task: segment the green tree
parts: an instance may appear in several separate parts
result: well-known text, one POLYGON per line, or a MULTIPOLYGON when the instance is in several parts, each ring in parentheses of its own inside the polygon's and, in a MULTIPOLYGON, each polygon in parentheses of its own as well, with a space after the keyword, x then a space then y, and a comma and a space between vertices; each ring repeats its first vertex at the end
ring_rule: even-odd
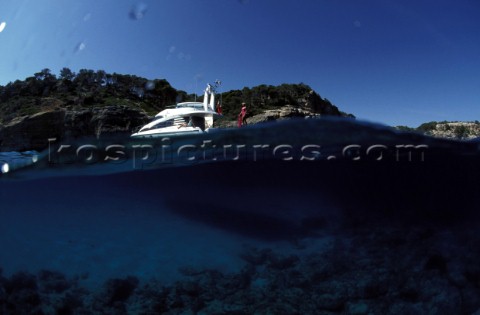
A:
POLYGON ((41 70, 41 71, 34 74, 35 79, 40 82, 41 82, 35 87, 40 89, 41 91, 41 96, 45 96, 45 97, 50 95, 50 93, 54 91, 56 87, 57 80, 55 75, 51 73, 51 69, 46 68, 41 70))
POLYGON ((60 70, 58 83, 57 84, 57 90, 62 93, 66 93, 74 90, 75 88, 73 81, 75 77, 75 73, 73 72, 68 68, 65 67, 60 70))
POLYGON ((417 131, 418 130, 425 133, 432 132, 430 131, 436 130, 436 127, 438 123, 439 122, 433 121, 425 123, 424 123, 417 127, 417 131))
POLYGON ((407 131, 411 132, 412 131, 416 131, 416 129, 414 128, 402 125, 398 125, 400 126, 396 126, 395 128, 401 131, 407 131))
POLYGON ((464 125, 459 125, 454 128, 454 133, 456 138, 461 139, 467 138, 470 134, 470 131, 468 127, 464 125))
POLYGON ((43 69, 39 72, 35 73, 34 75, 37 80, 49 81, 53 81, 57 79, 56 78, 54 74, 52 74, 50 69, 46 68, 44 69, 43 69))
POLYGON ((61 80, 72 81, 75 77, 75 73, 70 69, 66 67, 65 67, 60 70, 60 78, 61 80))

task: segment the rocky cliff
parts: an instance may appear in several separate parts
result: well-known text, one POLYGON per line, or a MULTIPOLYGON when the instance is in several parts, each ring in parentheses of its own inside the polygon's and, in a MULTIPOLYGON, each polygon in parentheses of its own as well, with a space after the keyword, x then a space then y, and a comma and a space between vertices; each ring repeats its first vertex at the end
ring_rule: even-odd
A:
MULTIPOLYGON (((298 107, 291 105, 285 105, 285 106, 275 109, 266 110, 262 113, 248 117, 246 122, 249 124, 254 124, 294 118, 317 117, 321 116, 320 114, 308 109, 298 107)), ((237 121, 228 120, 224 119, 217 120, 217 126, 222 127, 237 127, 237 121)))
MULTIPOLYGON (((146 123, 150 118, 144 110, 121 105, 119 106, 96 107, 90 108, 64 109, 58 108, 16 118, 5 125, 0 125, 0 151, 44 150, 48 145, 48 140, 53 138, 60 140, 74 139, 85 136, 94 136, 98 138, 102 135, 122 132, 129 134, 136 128, 146 123)), ((250 116, 247 120, 249 124, 253 124, 299 117, 313 117, 321 115, 310 110, 291 105, 287 105, 276 109, 266 110, 261 114, 250 116)), ((238 122, 220 118, 216 123, 217 127, 236 127, 238 122)))
POLYGON ((477 121, 473 122, 451 122, 445 121, 439 122, 434 121, 425 123, 416 128, 411 128, 400 126, 396 127, 399 129, 409 131, 415 131, 419 132, 435 137, 436 137, 465 140, 473 139, 479 137, 480 137, 480 122, 477 121))
POLYGON ((48 145, 48 139, 55 138, 58 140, 73 139, 83 136, 94 136, 99 137, 103 134, 122 132, 129 133, 135 128, 146 123, 150 119, 143 110, 121 105, 119 106, 93 107, 86 109, 58 109, 47 110, 37 113, 16 118, 4 125, 0 125, 0 151, 44 150, 48 145))

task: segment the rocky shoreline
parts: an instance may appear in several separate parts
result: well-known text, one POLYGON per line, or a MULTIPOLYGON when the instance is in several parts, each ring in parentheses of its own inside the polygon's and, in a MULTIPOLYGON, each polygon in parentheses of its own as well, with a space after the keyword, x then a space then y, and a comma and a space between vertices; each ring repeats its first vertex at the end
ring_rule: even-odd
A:
MULTIPOLYGON (((104 135, 110 135, 118 133, 127 135, 132 133, 137 128, 145 124, 152 118, 143 109, 125 105, 112 105, 108 106, 93 106, 89 108, 61 108, 47 109, 37 113, 16 118, 3 125, 0 123, 0 151, 7 151, 43 150, 48 147, 48 140, 53 138, 60 140, 76 139, 82 137, 94 137, 98 138, 104 135)), ((480 137, 480 122, 432 122, 423 125, 418 128, 410 128, 406 131, 420 132, 434 137, 466 140, 480 137)), ((248 117, 248 125, 294 118, 300 118, 321 117, 322 115, 307 108, 290 105, 286 105, 275 109, 266 110, 259 114, 248 117)), ((218 128, 237 128, 237 121, 220 118, 215 123, 218 128)), ((401 126, 396 128, 404 130, 401 126)))
POLYGON ((96 107, 77 109, 61 109, 45 110, 36 114, 19 117, 14 119, 5 125, 0 125, 0 151, 9 151, 42 150, 48 147, 48 139, 54 138, 58 140, 73 139, 91 136, 99 137, 106 134, 120 133, 124 132, 129 133, 136 127, 145 124, 150 118, 143 110, 122 105, 118 106, 112 106, 96 107))
POLYGON ((404 126, 398 126, 394 128, 405 131, 414 132, 418 132, 430 136, 440 138, 462 140, 469 140, 474 139, 480 137, 480 122, 476 121, 472 122, 450 121, 445 121, 439 122, 434 121, 425 123, 416 128, 412 128, 404 126))
POLYGON ((455 139, 472 139, 480 137, 480 122, 441 122, 437 123, 430 129, 426 131, 426 134, 436 137, 455 139))
MULTIPOLYGON (((0 125, 0 151, 16 151, 35 150, 40 151, 48 147, 48 140, 53 138, 60 140, 76 139, 82 137, 98 137, 120 133, 131 134, 135 129, 145 124, 152 118, 143 109, 122 105, 74 109, 59 109, 47 110, 34 114, 16 118, 4 125, 0 125)), ((266 110, 261 114, 255 115, 248 118, 248 123, 253 124, 293 118, 320 117, 320 114, 307 109, 287 105, 277 109, 266 110)), ((224 128, 236 128, 238 122, 220 118, 216 123, 217 127, 224 128)))
MULTIPOLYGON (((255 124, 295 118, 317 117, 321 117, 322 115, 305 108, 296 107, 292 105, 286 105, 277 109, 266 110, 262 113, 257 115, 247 116, 247 124, 255 124)), ((217 121, 217 127, 230 128, 237 127, 237 121, 233 121, 221 119, 217 121)))

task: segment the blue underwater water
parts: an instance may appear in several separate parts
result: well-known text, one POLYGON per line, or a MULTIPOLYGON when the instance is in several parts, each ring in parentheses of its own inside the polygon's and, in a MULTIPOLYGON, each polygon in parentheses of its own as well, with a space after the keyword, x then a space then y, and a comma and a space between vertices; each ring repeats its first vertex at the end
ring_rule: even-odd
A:
POLYGON ((235 129, 217 130, 196 137, 143 139, 135 140, 125 135, 64 141, 51 140, 49 149, 43 152, 1 153, 0 166, 8 164, 8 171, 0 175, 0 313, 9 314, 35 312, 66 314, 104 313, 113 314, 470 314, 480 309, 479 194, 479 142, 437 139, 413 133, 403 133, 381 125, 346 119, 323 118, 284 121, 235 129))

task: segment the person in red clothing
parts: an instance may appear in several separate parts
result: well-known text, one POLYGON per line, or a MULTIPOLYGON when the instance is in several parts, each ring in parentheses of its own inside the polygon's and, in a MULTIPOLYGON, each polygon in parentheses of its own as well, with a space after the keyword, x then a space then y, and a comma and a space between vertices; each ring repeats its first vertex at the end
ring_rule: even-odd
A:
POLYGON ((238 127, 241 127, 243 125, 247 125, 246 116, 247 111, 246 104, 244 103, 242 103, 242 106, 241 111, 238 117, 238 127))
POLYGON ((223 114, 222 109, 222 107, 219 100, 217 103, 217 108, 216 106, 217 113, 221 115, 223 114))

